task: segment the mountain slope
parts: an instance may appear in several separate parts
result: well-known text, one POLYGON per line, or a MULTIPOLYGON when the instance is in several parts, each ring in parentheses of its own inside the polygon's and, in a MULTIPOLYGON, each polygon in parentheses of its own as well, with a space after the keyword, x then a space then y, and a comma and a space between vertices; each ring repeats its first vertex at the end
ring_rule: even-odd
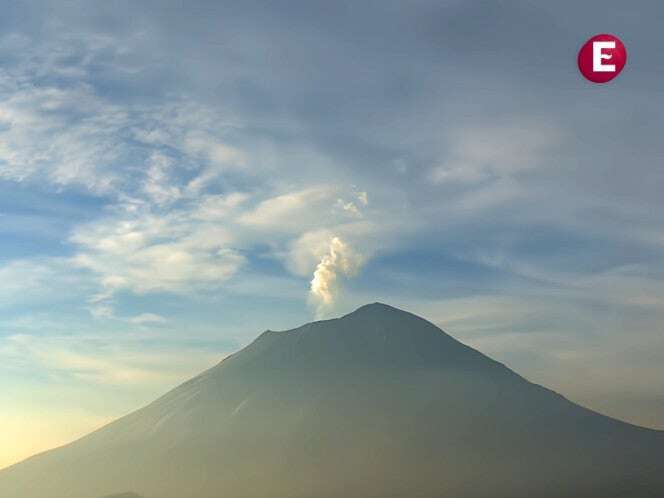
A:
POLYGON ((287 332, 266 332, 249 346, 145 407, 65 447, 42 454, 0 472, 0 498, 98 498, 110 495, 146 498, 379 498, 429 498, 447 496, 453 498, 664 497, 664 434, 632 426, 579 407, 555 393, 528 382, 499 363, 462 344, 421 318, 382 304, 372 304, 339 319, 313 323, 287 332))

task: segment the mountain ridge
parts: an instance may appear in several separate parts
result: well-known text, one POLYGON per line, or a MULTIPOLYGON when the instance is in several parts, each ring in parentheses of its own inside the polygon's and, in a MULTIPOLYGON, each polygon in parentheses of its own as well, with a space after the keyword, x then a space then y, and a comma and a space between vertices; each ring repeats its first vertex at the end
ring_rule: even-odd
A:
POLYGON ((582 495, 586 497, 657 496, 664 488, 659 461, 664 455, 664 433, 626 424, 579 406, 547 388, 529 382, 504 365, 459 342, 426 319, 381 303, 372 303, 339 318, 309 323, 287 331, 266 331, 246 347, 140 409, 76 441, 0 471, 1 498, 84 498, 123 495, 145 498, 217 498, 221 489, 232 489, 238 498, 432 497, 446 495, 476 498, 551 498, 582 495), (560 480, 568 482, 556 492, 549 483, 560 480))

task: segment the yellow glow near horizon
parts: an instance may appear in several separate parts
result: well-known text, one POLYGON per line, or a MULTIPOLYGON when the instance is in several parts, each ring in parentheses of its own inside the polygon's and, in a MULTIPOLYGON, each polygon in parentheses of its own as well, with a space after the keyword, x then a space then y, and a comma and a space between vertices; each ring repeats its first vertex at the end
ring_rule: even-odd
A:
POLYGON ((0 413, 0 426, 3 430, 0 434, 0 469, 10 466, 38 453, 66 444, 78 438, 110 421, 112 418, 92 417, 87 415, 68 413, 55 414, 50 412, 48 416, 22 413, 0 413))

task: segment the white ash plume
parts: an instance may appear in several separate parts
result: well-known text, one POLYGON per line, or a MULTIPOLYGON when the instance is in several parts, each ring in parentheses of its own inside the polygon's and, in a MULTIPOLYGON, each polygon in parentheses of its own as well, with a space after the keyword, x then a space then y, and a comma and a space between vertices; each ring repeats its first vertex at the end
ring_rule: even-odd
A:
POLYGON ((363 261, 362 257, 358 254, 347 244, 338 237, 333 237, 330 242, 328 252, 324 254, 317 266, 310 284, 310 300, 316 307, 316 314, 318 318, 322 317, 331 309, 338 297, 341 290, 342 278, 351 277, 357 273, 363 261))

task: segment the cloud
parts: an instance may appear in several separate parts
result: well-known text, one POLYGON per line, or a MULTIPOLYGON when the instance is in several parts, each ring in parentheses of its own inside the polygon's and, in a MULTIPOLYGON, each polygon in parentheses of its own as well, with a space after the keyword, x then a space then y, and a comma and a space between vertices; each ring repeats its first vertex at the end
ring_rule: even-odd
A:
POLYGON ((342 198, 337 198, 337 206, 341 208, 344 211, 354 216, 359 217, 363 216, 363 211, 369 204, 368 196, 367 192, 360 191, 354 193, 353 199, 349 200, 342 198))
POLYGON ((358 272, 363 262, 363 257, 355 252, 352 248, 338 237, 333 237, 329 242, 328 252, 323 255, 314 272, 310 285, 310 295, 317 311, 317 316, 323 316, 334 304, 341 289, 341 280, 345 277, 352 277, 358 272))
POLYGON ((193 348, 181 345, 174 347, 150 351, 144 349, 145 343, 139 340, 116 337, 115 341, 109 342, 98 337, 82 335, 74 337, 63 335, 53 335, 45 337, 23 334, 18 334, 0 339, 0 353, 5 363, 4 368, 10 367, 12 362, 20 361, 23 374, 27 375, 23 367, 31 364, 31 368, 43 370, 56 379, 67 381, 75 380, 90 384, 115 385, 160 385, 181 380, 186 375, 195 373, 197 369, 216 363, 225 353, 193 348))
MULTIPOLYGON (((268 256, 285 263, 289 270, 293 269, 290 247, 307 233, 332 231, 342 235, 348 231, 343 225, 357 222, 367 217, 368 194, 330 176, 328 183, 311 184, 304 176, 300 182, 263 181, 276 171, 289 177, 299 167, 284 164, 285 159, 307 163, 311 172, 335 168, 335 159, 307 143, 295 141, 285 146, 282 142, 246 131, 234 114, 222 118, 217 109, 185 97, 160 100, 126 100, 100 88, 92 64, 111 64, 116 74, 136 74, 137 65, 126 55, 132 48, 110 36, 93 36, 89 45, 77 44, 74 37, 53 40, 48 47, 31 46, 29 37, 13 40, 35 56, 18 61, 11 73, 0 73, 0 177, 25 184, 43 183, 45 188, 82 189, 105 200, 107 210, 93 221, 75 226, 66 241, 75 254, 66 260, 78 274, 89 277, 85 288, 96 280, 98 288, 87 299, 89 312, 97 319, 118 318, 112 301, 121 292, 140 294, 165 292, 187 294, 220 288, 246 266, 247 256, 257 246, 267 246, 268 256), (40 85, 26 84, 36 72, 59 75, 59 79, 45 78, 40 85), (264 183, 257 189, 256 179, 264 183)), ((45 268, 56 263, 45 260, 45 268)), ((308 260, 306 274, 312 270, 308 260)))
POLYGON ((271 197, 260 202, 256 208, 239 216, 239 223, 269 232, 277 232, 295 234, 341 221, 335 212, 338 202, 345 203, 338 200, 339 190, 336 186, 315 186, 304 189, 290 192, 271 197))
MULTIPOLYGON (((107 304, 97 304, 89 308, 91 315, 95 318, 101 319, 105 319, 114 318, 114 311, 113 307, 107 304)), ((99 301, 99 297, 94 300, 99 301)))
MULTIPOLYGON (((129 203, 117 207, 113 215, 76 227, 70 238, 77 250, 70 262, 74 267, 92 272, 99 284, 99 290, 90 297, 91 311, 96 318, 110 318, 115 317, 111 303, 117 292, 125 291, 140 294, 160 292, 193 293, 218 289, 235 276, 247 263, 244 254, 257 244, 269 244, 271 257, 286 262, 287 268, 299 276, 309 274, 329 247, 329 229, 306 230, 312 227, 328 226, 340 233, 354 234, 355 239, 362 237, 354 225, 362 215, 358 208, 351 216, 345 210, 339 210, 335 200, 340 199, 340 189, 335 187, 318 187, 270 197, 252 205, 252 196, 238 192, 221 195, 208 194, 161 209, 159 203, 129 203)), ((366 207, 368 201, 364 192, 348 195, 361 207, 366 207)))
POLYGON ((368 193, 333 185, 313 187, 261 198, 259 193, 231 192, 224 194, 202 194, 192 197, 175 195, 176 189, 166 190, 162 184, 171 185, 161 173, 163 167, 170 168, 170 163, 160 156, 155 158, 160 174, 152 174, 154 181, 146 198, 130 197, 112 207, 108 216, 76 227, 69 239, 77 251, 68 261, 76 268, 87 271, 97 279, 99 290, 89 297, 91 314, 98 318, 116 318, 111 301, 120 291, 141 294, 165 292, 193 295, 220 289, 247 266, 247 257, 258 244, 269 248, 266 256, 285 264, 286 269, 299 276, 309 275, 329 248, 330 234, 333 230, 340 238, 346 235, 359 242, 367 236, 357 223, 372 223, 364 218, 368 203, 368 193), (164 203, 163 192, 174 192, 173 199, 164 203))
MULTIPOLYGON (((67 261, 78 273, 91 275, 100 288, 88 297, 90 314, 99 319, 117 318, 112 301, 119 292, 140 294, 164 292, 195 293, 203 289, 217 289, 241 270, 247 261, 245 255, 257 245, 268 246, 271 257, 288 262, 288 245, 308 231, 334 229, 344 223, 361 219, 368 204, 368 194, 332 181, 320 185, 266 182, 259 189, 254 186, 257 175, 273 170, 285 156, 277 142, 248 134, 231 118, 222 120, 216 110, 186 98, 151 101, 118 99, 96 86, 90 62, 113 55, 115 65, 124 63, 133 75, 132 63, 124 57, 125 44, 115 44, 112 37, 99 36, 88 46, 72 43, 72 39, 56 40, 45 53, 29 45, 28 38, 19 40, 36 57, 18 62, 11 73, 0 73, 0 178, 26 184, 43 183, 45 188, 82 189, 105 200, 108 211, 91 222, 75 226, 66 241, 75 252, 67 261), (41 85, 24 84, 37 71, 60 74, 61 79, 45 79, 41 85)), ((329 157, 309 149, 310 145, 292 144, 289 148, 293 158, 309 161, 313 171, 317 161, 327 168, 329 157)))
POLYGON ((536 168, 542 164, 542 159, 561 141, 561 131, 545 122, 530 122, 526 119, 493 125, 481 125, 462 127, 449 133, 449 147, 448 158, 444 164, 433 168, 431 172, 431 179, 438 183, 452 182, 467 183, 480 183, 486 180, 514 176, 530 169, 536 168))
POLYGON ((142 314, 129 318, 130 323, 141 325, 148 324, 161 324, 166 322, 166 319, 162 316, 157 314, 151 313, 142 313, 142 314))
POLYGON ((111 293, 122 290, 140 293, 167 291, 172 292, 187 292, 202 288, 217 287, 234 275, 245 262, 244 256, 238 251, 228 246, 233 237, 222 228, 192 220, 187 213, 176 212, 163 216, 156 216, 146 212, 135 215, 113 218, 78 228, 70 240, 81 249, 71 260, 75 266, 89 270, 98 276, 105 292, 111 293))
POLYGON ((80 84, 68 89, 16 86, 15 79, 4 76, 4 82, 0 76, 0 100, 2 107, 0 114, 0 178, 15 181, 23 181, 36 178, 46 179, 56 185, 78 185, 99 193, 108 192, 123 180, 122 175, 108 166, 122 160, 122 136, 118 133, 127 122, 127 115, 120 109, 102 102, 90 87, 80 84))
POLYGON ((14 310, 26 307, 38 306, 42 303, 47 302, 64 306, 72 301, 83 300, 86 293, 94 288, 81 272, 72 269, 65 258, 34 258, 32 259, 19 259, 0 264, 0 280, 2 284, 0 288, 0 309, 4 309, 6 313, 10 313, 14 310), (67 292, 62 291, 67 288, 67 292))
POLYGON ((176 201, 182 197, 182 192, 178 185, 174 183, 171 177, 171 173, 175 166, 175 159, 155 150, 149 158, 146 165, 148 168, 143 188, 145 193, 148 198, 158 205, 165 205, 176 201))
POLYGON ((221 167, 230 167, 232 168, 245 166, 245 161, 244 154, 236 148, 220 142, 216 140, 212 137, 204 134, 196 134, 192 133, 187 135, 184 140, 184 150, 195 156, 201 156, 208 160, 211 164, 221 167))
POLYGON ((113 198, 142 197, 158 205, 165 205, 186 196, 196 196, 220 178, 226 171, 245 168, 245 154, 227 139, 231 126, 199 101, 185 97, 156 100, 115 98, 95 81, 101 68, 111 69, 117 77, 137 78, 132 68, 137 61, 125 56, 132 50, 126 45, 133 35, 123 40, 88 32, 85 44, 73 36, 62 36, 41 45, 28 43, 28 38, 10 41, 5 37, 2 41, 20 45, 24 56, 7 70, 0 72, 0 180, 38 184, 49 187, 85 190, 95 195, 113 198))

